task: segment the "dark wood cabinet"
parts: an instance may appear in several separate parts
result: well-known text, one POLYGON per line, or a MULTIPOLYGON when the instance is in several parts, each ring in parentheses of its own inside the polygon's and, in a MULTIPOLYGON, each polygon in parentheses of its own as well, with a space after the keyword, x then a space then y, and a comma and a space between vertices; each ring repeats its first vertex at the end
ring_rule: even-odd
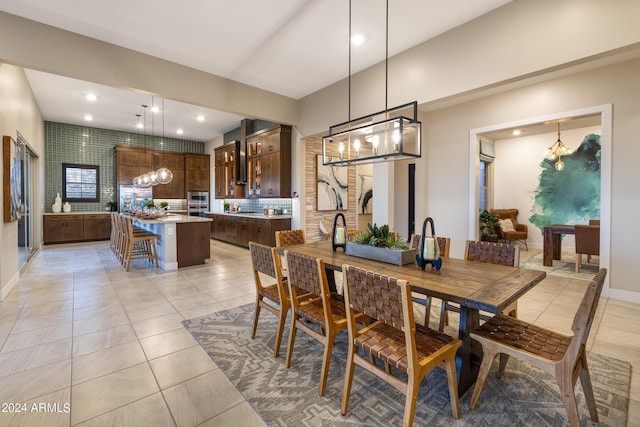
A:
POLYGON ((180 223, 176 224, 177 242, 177 260, 179 268, 189 266, 204 264, 206 259, 210 259, 210 239, 209 235, 210 225, 208 222, 190 222, 186 223, 180 223))
POLYGON ((214 151, 215 163, 214 169, 215 187, 215 192, 214 196, 216 199, 235 198, 244 198, 245 193, 243 184, 238 184, 239 175, 239 155, 240 145, 239 141, 235 141, 216 148, 214 151))
POLYGON ((184 153, 185 163, 185 191, 203 191, 210 192, 210 156, 207 154, 202 154, 184 153))
POLYGON ((148 172, 153 169, 153 151, 149 149, 143 148, 123 146, 118 145, 115 147, 116 155, 116 171, 118 184, 131 185, 134 178, 148 172))
POLYGON ((59 243, 76 242, 98 240, 106 240, 110 238, 111 224, 109 214, 62 214, 58 215, 45 215, 43 222, 44 244, 59 243))
POLYGON ((291 229, 291 218, 275 217, 265 217, 255 218, 236 215, 210 214, 210 216, 213 220, 212 231, 211 235, 213 239, 219 240, 245 247, 248 247, 248 243, 252 241, 270 246, 275 246, 275 232, 279 230, 286 230, 291 229))
POLYGON ((248 176, 247 189, 247 196, 255 198, 286 198, 291 197, 291 126, 279 125, 252 134, 247 139, 247 172, 248 176))
POLYGON ((110 239, 111 225, 111 219, 109 214, 85 214, 83 220, 83 240, 91 241, 92 240, 106 240, 110 239))
POLYGON ((153 169, 157 170, 163 167, 167 168, 173 173, 173 178, 171 182, 167 184, 160 184, 153 187, 153 199, 186 199, 185 186, 185 161, 183 153, 175 153, 156 151, 153 154, 153 169))

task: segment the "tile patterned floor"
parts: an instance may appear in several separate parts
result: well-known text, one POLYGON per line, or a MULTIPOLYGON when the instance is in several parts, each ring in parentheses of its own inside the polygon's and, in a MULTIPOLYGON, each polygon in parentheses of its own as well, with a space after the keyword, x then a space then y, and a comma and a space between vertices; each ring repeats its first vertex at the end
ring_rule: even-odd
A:
MULTIPOLYGON (((254 287, 247 250, 218 242, 211 242, 211 258, 206 265, 170 272, 149 268, 143 260, 135 262, 129 274, 123 271, 105 242, 85 244, 46 246, 32 261, 7 299, 0 303, 0 402, 26 402, 26 412, 0 412, 0 426, 24 425, 29 426, 264 426, 263 421, 181 325, 182 320, 254 302, 254 287)), ((640 305, 602 298, 589 342, 590 350, 631 362, 633 367, 628 426, 640 426, 640 343, 640 305)), ((520 318, 567 332, 587 282, 567 277, 550 276, 530 292, 519 303, 520 318)), ((431 318, 435 325, 435 308, 431 318)))

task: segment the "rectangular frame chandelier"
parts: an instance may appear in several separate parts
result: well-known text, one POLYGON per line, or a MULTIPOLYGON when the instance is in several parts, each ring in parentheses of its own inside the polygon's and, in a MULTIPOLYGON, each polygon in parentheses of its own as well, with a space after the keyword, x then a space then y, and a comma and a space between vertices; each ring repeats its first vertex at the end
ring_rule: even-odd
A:
POLYGON ((421 122, 417 120, 417 101, 335 125, 330 127, 330 134, 322 138, 322 144, 323 164, 337 166, 353 166, 361 164, 368 164, 421 157, 421 122))

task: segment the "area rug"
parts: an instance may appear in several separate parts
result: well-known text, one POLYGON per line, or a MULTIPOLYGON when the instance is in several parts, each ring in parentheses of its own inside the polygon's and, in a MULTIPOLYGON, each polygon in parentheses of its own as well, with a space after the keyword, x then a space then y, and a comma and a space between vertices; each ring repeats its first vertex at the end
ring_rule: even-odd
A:
POLYGON ((552 266, 543 266, 543 254, 541 250, 536 250, 532 249, 528 251, 521 251, 520 254, 521 259, 520 268, 526 268, 535 270, 544 271, 548 274, 566 277, 586 280, 590 281, 599 269, 598 261, 599 257, 593 256, 591 263, 587 263, 587 258, 584 254, 580 270, 577 274, 575 271, 575 252, 561 252, 561 260, 553 260, 552 266))
MULTIPOLYGON (((250 304, 236 308, 185 321, 184 325, 267 423, 272 426, 401 426, 405 399, 403 395, 363 369, 356 367, 348 415, 342 416, 340 411, 347 345, 346 331, 338 336, 331 363, 326 393, 324 397, 318 396, 319 376, 322 360, 322 346, 306 334, 298 331, 290 370, 284 367, 288 333, 284 335, 281 356, 273 358, 273 350, 277 318, 267 311, 262 311, 255 340, 250 339, 254 305, 250 304)), ((493 367, 475 410, 469 410, 470 391, 460 399, 461 418, 457 421, 452 417, 445 371, 437 369, 426 376, 422 384, 416 409, 415 426, 567 426, 566 413, 556 383, 548 374, 511 358, 503 379, 496 378, 497 365, 493 367)), ((589 360, 600 424, 593 423, 589 418, 581 388, 577 384, 578 402, 583 426, 625 426, 627 421, 631 368, 629 363, 590 353, 589 360)))

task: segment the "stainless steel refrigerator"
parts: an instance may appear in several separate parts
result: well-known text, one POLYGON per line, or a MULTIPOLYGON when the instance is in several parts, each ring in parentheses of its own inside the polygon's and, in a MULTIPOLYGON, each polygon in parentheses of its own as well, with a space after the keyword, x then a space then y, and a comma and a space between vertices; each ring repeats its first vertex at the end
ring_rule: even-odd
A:
POLYGON ((141 208, 141 202, 146 199, 150 200, 153 198, 152 187, 142 188, 137 188, 132 185, 119 185, 119 211, 122 212, 127 209, 141 208))

